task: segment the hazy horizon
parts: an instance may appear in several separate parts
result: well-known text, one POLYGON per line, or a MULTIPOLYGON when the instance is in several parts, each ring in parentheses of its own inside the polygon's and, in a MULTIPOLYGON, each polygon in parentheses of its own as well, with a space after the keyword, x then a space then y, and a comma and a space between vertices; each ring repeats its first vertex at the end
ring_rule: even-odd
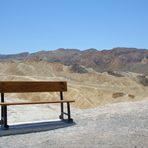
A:
POLYGON ((72 50, 73 49, 83 51, 91 49, 96 49, 97 51, 110 50, 114 49, 115 48, 127 48, 132 49, 133 48, 141 50, 142 49, 148 50, 148 49, 144 48, 128 47, 114 47, 110 49, 103 49, 91 48, 83 49, 83 50, 76 48, 64 48, 50 49, 46 49, 48 50, 44 49, 38 50, 31 52, 28 50, 24 50, 23 52, 23 50, 20 52, 11 53, 7 52, 9 53, 4 53, 0 52, 0 55, 9 55, 14 54, 25 53, 29 53, 29 54, 37 52, 43 51, 47 52, 45 51, 52 51, 61 49, 65 49, 72 50))

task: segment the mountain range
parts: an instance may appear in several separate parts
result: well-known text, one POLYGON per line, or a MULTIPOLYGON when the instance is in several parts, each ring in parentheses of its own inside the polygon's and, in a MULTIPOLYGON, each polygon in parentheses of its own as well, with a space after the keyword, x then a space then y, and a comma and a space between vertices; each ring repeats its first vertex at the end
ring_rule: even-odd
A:
POLYGON ((60 48, 55 50, 45 51, 41 51, 33 53, 25 52, 17 54, 0 55, 0 61, 11 61, 15 62, 20 61, 44 61, 52 63, 61 63, 67 66, 72 66, 71 70, 75 72, 82 73, 86 73, 88 68, 94 70, 98 72, 113 71, 127 71, 139 73, 146 75, 148 75, 148 51, 147 49, 127 48, 121 47, 117 47, 119 48, 114 48, 110 50, 102 50, 102 51, 92 48, 85 50, 82 51, 77 49, 68 49, 60 48))

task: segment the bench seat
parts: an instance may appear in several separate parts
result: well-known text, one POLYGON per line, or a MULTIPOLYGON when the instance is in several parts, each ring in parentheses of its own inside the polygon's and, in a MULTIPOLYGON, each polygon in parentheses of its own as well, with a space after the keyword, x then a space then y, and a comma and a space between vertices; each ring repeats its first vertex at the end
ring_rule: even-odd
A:
POLYGON ((56 100, 54 101, 42 101, 28 102, 4 102, 0 103, 0 106, 6 106, 19 105, 25 105, 38 104, 45 104, 58 103, 68 103, 75 102, 75 100, 56 100))

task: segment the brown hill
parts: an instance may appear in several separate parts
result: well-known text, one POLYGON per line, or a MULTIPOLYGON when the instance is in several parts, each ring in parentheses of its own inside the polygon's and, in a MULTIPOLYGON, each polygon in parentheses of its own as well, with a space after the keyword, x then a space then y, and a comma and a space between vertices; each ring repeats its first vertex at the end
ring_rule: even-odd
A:
POLYGON ((9 60, 30 61, 46 61, 52 63, 56 62, 61 63, 68 66, 71 65, 78 64, 76 65, 83 66, 88 68, 92 68, 96 71, 99 72, 103 72, 111 70, 122 71, 129 71, 143 74, 148 75, 148 68, 147 64, 148 58, 148 50, 144 49, 128 48, 115 48, 111 50, 105 50, 99 51, 95 49, 90 49, 82 51, 81 51, 77 49, 65 49, 61 48, 56 50, 50 51, 41 51, 34 53, 30 54, 28 53, 24 53, 12 55, 0 55, 0 60, 9 60))
MULTIPOLYGON (((49 81, 56 80, 63 80, 68 82, 68 91, 64 94, 66 99, 76 99, 75 107, 82 108, 90 108, 110 103, 126 101, 133 101, 145 99, 148 95, 148 89, 147 85, 148 81, 147 77, 139 75, 132 73, 120 72, 99 73, 90 69, 85 68, 87 71, 87 73, 76 73, 71 70, 71 66, 66 66, 62 64, 58 63, 51 63, 43 61, 36 61, 18 62, 11 61, 7 62, 2 61, 4 62, 0 62, 0 80, 35 80, 33 81, 42 80, 51 80, 49 81)), ((17 98, 33 100, 51 100, 55 98, 60 96, 55 93, 31 93, 27 94, 7 94, 7 96, 17 98)))

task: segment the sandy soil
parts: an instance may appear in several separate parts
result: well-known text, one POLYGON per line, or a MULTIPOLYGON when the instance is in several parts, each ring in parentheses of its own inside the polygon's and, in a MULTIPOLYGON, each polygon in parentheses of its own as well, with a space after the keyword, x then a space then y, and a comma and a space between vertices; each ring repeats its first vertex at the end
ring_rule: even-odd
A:
MULTIPOLYGON (((69 127, 48 131, 21 135, 8 136, 0 138, 0 147, 7 148, 48 148, 50 147, 55 148, 59 147, 60 148, 99 148, 143 148, 147 148, 148 146, 148 100, 142 100, 144 101, 129 102, 110 104, 92 109, 81 110, 81 109, 72 108, 72 115, 75 120, 76 125, 69 127)), ((51 118, 57 117, 58 106, 50 105, 40 106, 33 106, 32 111, 29 110, 29 107, 9 107, 9 113, 12 116, 9 118, 9 122, 14 123, 12 122, 31 121, 36 120, 47 119, 47 116, 51 118)))

